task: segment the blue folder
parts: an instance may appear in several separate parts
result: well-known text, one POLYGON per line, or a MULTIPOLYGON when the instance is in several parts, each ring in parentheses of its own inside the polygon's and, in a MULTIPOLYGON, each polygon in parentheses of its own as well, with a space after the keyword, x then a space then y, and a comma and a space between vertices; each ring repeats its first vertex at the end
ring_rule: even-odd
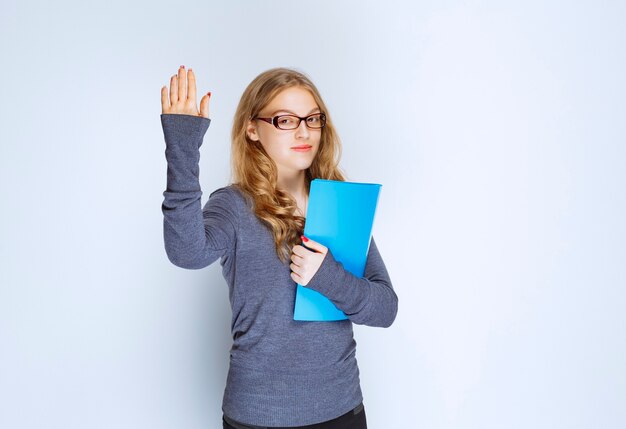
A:
MULTIPOLYGON (((322 244, 331 250, 336 260, 342 263, 345 269, 358 277, 363 277, 372 233, 372 229, 381 187, 380 184, 338 181, 319 179, 313 179, 311 183, 304 231, 304 235, 322 244)), ((322 294, 297 283, 294 311, 294 320, 305 321, 335 321, 344 320, 348 317, 322 294)))

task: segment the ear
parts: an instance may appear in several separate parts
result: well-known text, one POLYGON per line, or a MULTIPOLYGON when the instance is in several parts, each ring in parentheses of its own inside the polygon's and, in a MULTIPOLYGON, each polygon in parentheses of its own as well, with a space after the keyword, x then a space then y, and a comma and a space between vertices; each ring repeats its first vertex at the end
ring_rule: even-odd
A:
POLYGON ((254 120, 249 120, 248 123, 247 127, 246 132, 249 138, 254 141, 259 141, 260 139, 257 132, 257 125, 254 120))

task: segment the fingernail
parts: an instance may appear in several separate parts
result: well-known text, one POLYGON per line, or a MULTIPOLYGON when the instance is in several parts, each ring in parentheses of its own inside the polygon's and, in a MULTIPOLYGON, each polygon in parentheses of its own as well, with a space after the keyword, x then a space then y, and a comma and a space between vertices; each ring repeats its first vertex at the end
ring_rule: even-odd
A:
POLYGON ((310 240, 307 238, 303 235, 301 235, 301 239, 305 242, 307 242, 310 240))
POLYGON ((186 67, 183 65, 179 66, 184 69, 186 67))
POLYGON ((210 97, 211 96, 211 92, 209 92, 206 94, 210 97))

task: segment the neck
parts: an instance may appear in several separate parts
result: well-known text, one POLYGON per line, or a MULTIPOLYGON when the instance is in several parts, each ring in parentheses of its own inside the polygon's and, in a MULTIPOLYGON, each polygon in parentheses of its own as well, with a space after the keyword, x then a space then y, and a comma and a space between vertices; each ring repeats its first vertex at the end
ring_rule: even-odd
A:
POLYGON ((279 177, 277 185, 278 188, 290 194, 295 198, 300 200, 304 200, 308 195, 306 181, 305 170, 300 170, 291 175, 284 175, 279 177))

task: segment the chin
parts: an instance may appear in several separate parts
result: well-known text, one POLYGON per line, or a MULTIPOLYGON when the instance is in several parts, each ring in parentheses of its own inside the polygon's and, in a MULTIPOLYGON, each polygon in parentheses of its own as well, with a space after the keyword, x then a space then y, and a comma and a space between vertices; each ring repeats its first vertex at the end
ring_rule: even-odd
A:
POLYGON ((313 163, 309 163, 307 164, 302 164, 297 166, 298 169, 301 170, 306 170, 310 168, 312 164, 313 163))

